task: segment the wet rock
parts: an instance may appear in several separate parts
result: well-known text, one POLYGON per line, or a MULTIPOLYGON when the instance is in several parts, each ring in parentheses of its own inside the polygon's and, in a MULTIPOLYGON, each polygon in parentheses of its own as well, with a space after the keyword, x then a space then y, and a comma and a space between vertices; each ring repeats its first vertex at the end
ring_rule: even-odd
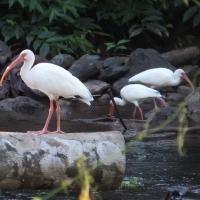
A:
POLYGON ((69 69, 69 70, 73 75, 77 77, 81 80, 83 81, 87 81, 88 79, 93 78, 98 75, 99 71, 99 69, 101 66, 102 65, 100 61, 90 56, 84 56, 79 59, 75 61, 69 69))
POLYGON ((119 95, 120 93, 121 88, 125 86, 126 85, 131 84, 129 83, 128 82, 128 78, 127 77, 123 77, 113 83, 112 86, 112 88, 115 94, 119 95))
POLYGON ((184 100, 185 95, 184 97, 182 94, 178 93, 168 93, 167 96, 167 103, 172 106, 172 105, 176 105, 183 100, 184 100))
POLYGON ((122 76, 127 72, 129 68, 125 63, 127 58, 125 57, 112 57, 105 59, 103 62, 103 64, 100 69, 100 74, 98 78, 101 80, 106 81, 110 83, 114 81, 122 76))
POLYGON ((177 90, 177 92, 185 97, 191 93, 191 88, 187 86, 183 85, 180 85, 177 90))
POLYGON ((9 46, 4 42, 0 40, 0 67, 5 67, 5 65, 9 58, 10 59, 11 57, 11 51, 9 46))
POLYGON ((98 98, 98 102, 104 104, 108 104, 109 106, 108 102, 109 103, 111 99, 110 98, 109 94, 105 94, 107 93, 104 94, 100 97, 98 98))
POLYGON ((44 57, 40 55, 35 54, 37 55, 35 55, 35 60, 34 65, 37 65, 35 64, 46 62, 44 63, 48 62, 47 63, 51 62, 44 57))
MULTIPOLYGON (((162 122, 166 121, 167 120, 176 112, 176 108, 171 106, 168 106, 164 107, 160 107, 156 112, 155 115, 152 113, 156 111, 155 110, 150 111, 147 113, 145 115, 146 118, 152 118, 150 117, 154 116, 150 123, 153 125, 157 125, 155 126, 162 124, 162 122)), ((177 125, 178 123, 178 116, 169 124, 173 125, 177 125)))
POLYGON ((195 76, 195 71, 196 73, 199 69, 199 66, 197 65, 185 65, 181 67, 187 74, 187 75, 192 79, 192 81, 195 76))
POLYGON ((57 55, 51 59, 51 62, 54 64, 61 66, 66 69, 67 69, 71 66, 75 59, 74 58, 74 57, 68 54, 59 54, 57 55))
POLYGON ((187 102, 188 110, 188 116, 190 120, 194 123, 195 123, 199 124, 200 114, 200 87, 198 87, 192 95, 191 93, 191 95, 187 102))
POLYGON ((88 89, 89 89, 92 94, 101 94, 106 90, 109 88, 109 84, 103 81, 99 80, 90 80, 85 83, 85 84, 88 89))
POLYGON ((167 61, 161 57, 160 53, 153 49, 146 49, 138 48, 130 54, 129 59, 127 62, 127 65, 130 66, 129 74, 132 76, 143 71, 153 68, 160 68, 158 67, 166 68, 170 69, 174 71, 176 68, 167 61))
POLYGON ((10 91, 10 85, 9 81, 5 81, 4 83, 0 88, 0 100, 4 99, 8 97, 9 97, 10 91))
POLYGON ((93 61, 97 60, 96 61, 101 59, 102 58, 98 55, 92 54, 86 54, 82 56, 81 55, 80 59, 86 59, 95 60, 93 61))
POLYGON ((21 96, 19 96, 15 98, 8 98, 0 101, 0 111, 5 112, 12 112, 18 114, 16 113, 27 115, 42 114, 40 113, 44 111, 45 106, 39 102, 29 97, 21 96))
POLYGON ((0 157, 1 155, 0 164, 0 188, 6 189, 29 188, 50 188, 59 186, 62 181, 69 177, 74 178, 77 174, 77 161, 85 156, 88 166, 91 170, 91 172, 94 177, 96 183, 100 189, 113 189, 119 186, 122 180, 125 170, 125 154, 124 152, 125 148, 124 139, 120 132, 116 131, 112 131, 108 132, 73 133, 63 134, 46 134, 39 137, 29 133, 11 132, 0 132, 0 157))

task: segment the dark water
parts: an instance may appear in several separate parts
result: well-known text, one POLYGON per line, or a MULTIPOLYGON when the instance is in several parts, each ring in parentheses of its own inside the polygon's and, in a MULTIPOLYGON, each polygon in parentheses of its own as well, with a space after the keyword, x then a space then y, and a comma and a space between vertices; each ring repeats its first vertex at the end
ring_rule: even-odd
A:
MULTIPOLYGON (((173 199, 194 200, 200 199, 200 135, 196 133, 187 134, 185 142, 185 153, 183 157, 180 157, 177 152, 176 140, 176 136, 173 132, 168 134, 155 134, 142 141, 133 142, 127 144, 127 156, 126 173, 124 179, 128 180, 133 177, 137 181, 137 185, 136 189, 132 190, 129 188, 120 188, 114 191, 109 191, 98 193, 94 193, 95 199, 116 200, 164 200, 168 191, 178 191, 185 194, 180 198, 178 197, 173 199)), ((71 121, 63 121, 63 128, 68 132, 73 132, 81 130, 84 131, 104 131, 113 129, 113 122, 95 122, 91 120, 75 120, 71 121)), ((36 130, 42 128, 43 121, 39 120, 38 121, 30 120, 18 120, 7 117, 7 120, 1 121, 0 130, 15 131, 36 130)), ((0 191, 0 199, 13 200, 26 200, 31 199, 35 196, 43 196, 49 192, 45 190, 19 190, 15 191, 0 191)), ((70 196, 62 193, 53 198, 55 200, 67 199, 72 200, 78 197, 71 195, 70 196)), ((54 126, 51 127, 53 130, 54 126)))

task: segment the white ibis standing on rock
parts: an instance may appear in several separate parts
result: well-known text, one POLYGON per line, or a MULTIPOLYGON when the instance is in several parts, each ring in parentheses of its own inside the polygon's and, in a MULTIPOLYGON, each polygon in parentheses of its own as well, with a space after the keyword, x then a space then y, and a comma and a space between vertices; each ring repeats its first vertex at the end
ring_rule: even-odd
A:
MULTIPOLYGON (((156 90, 140 84, 131 84, 125 86, 120 90, 120 94, 121 98, 115 97, 114 98, 115 103, 120 106, 124 106, 127 102, 132 103, 136 106, 135 107, 133 115, 135 118, 138 109, 141 119, 142 120, 144 119, 143 114, 143 112, 139 105, 138 101, 153 97, 153 98, 157 97, 161 98, 163 96, 156 90)), ((109 112, 109 116, 112 116, 115 110, 114 106, 112 102, 110 102, 109 112)))
POLYGON ((77 98, 81 101, 89 105, 92 100, 93 102, 93 97, 88 89, 79 79, 74 76, 68 71, 61 67, 60 66, 48 63, 40 63, 34 66, 35 57, 34 53, 30 50, 23 50, 19 55, 6 69, 1 78, 0 85, 2 85, 4 79, 14 67, 23 62, 20 72, 21 77, 25 84, 32 89, 38 90, 42 92, 48 96, 50 100, 50 104, 48 116, 45 123, 44 127, 42 130, 35 132, 38 134, 44 134, 49 132, 48 128, 54 109, 53 101, 57 102, 56 103, 57 130, 55 131, 58 133, 63 133, 60 127, 60 112, 59 97, 63 97, 67 99, 72 98, 77 98))
MULTIPOLYGON (((192 90, 194 91, 194 87, 191 81, 188 77, 184 70, 180 69, 175 70, 174 72, 169 69, 165 68, 154 68, 152 69, 146 70, 140 73, 135 75, 128 80, 128 82, 135 83, 141 83, 153 88, 159 88, 169 86, 176 86, 180 84, 182 80, 183 80, 187 81, 192 90)), ((155 104, 155 101, 154 102, 155 104)))

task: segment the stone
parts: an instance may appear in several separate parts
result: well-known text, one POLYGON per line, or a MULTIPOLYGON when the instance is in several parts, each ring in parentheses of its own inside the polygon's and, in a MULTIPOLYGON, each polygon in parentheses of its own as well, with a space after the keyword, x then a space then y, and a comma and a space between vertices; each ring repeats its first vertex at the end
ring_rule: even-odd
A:
POLYGON ((70 177, 72 179, 76 177, 77 173, 77 161, 84 157, 87 162, 87 167, 91 170, 91 174, 94 178, 95 182, 99 189, 114 189, 119 186, 123 178, 125 171, 125 166, 126 162, 125 155, 125 145, 123 135, 118 131, 112 131, 108 132, 73 133, 63 134, 47 134, 39 136, 35 136, 34 134, 17 132, 0 132, 0 189, 8 189, 29 188, 33 189, 38 188, 50 188, 59 186, 62 181, 70 177))
POLYGON ((74 58, 74 57, 68 54, 59 54, 55 56, 51 59, 51 61, 52 63, 60 66, 66 69, 67 69, 71 66, 75 59, 74 58))
POLYGON ((98 98, 98 102, 104 104, 102 105, 108 104, 109 106, 108 102, 109 103, 111 99, 110 100, 110 95, 106 93, 104 94, 98 98))
POLYGON ((183 69, 190 78, 193 79, 195 77, 195 73, 199 70, 199 66, 197 65, 185 65, 180 68, 183 69))
POLYGON ((26 115, 31 115, 29 116, 36 114, 40 115, 44 110, 45 109, 45 105, 44 107, 43 104, 29 97, 21 96, 19 96, 15 98, 8 98, 0 101, 0 111, 3 112, 9 112, 19 114, 19 118, 21 113, 23 116, 24 114, 24 118, 26 118, 26 115))
POLYGON ((89 57, 88 56, 84 56, 74 62, 69 69, 69 70, 71 73, 82 81, 87 81, 89 79, 93 78, 99 74, 99 69, 101 66, 102 65, 100 61, 89 57))
POLYGON ((101 59, 102 58, 98 55, 92 54, 86 54, 82 56, 81 55, 80 59, 87 59, 92 60, 96 60, 96 61, 101 59))
POLYGON ((194 123, 198 125, 199 124, 200 114, 200 87, 196 88, 196 89, 194 93, 192 93, 187 102, 188 112, 188 118, 194 123))
POLYGON ((92 94, 98 94, 100 95, 106 91, 104 90, 107 90, 110 86, 109 84, 103 81, 99 80, 90 80, 84 83, 88 89, 89 89, 92 94))
POLYGON ((187 86, 183 85, 181 85, 177 88, 177 92, 185 97, 191 93, 191 88, 187 86))
POLYGON ((10 84, 8 80, 6 81, 5 81, 3 85, 0 87, 0 100, 4 99, 8 97, 9 97, 10 93, 10 84))
MULTIPOLYGON (((174 107, 170 105, 171 106, 161 107, 156 111, 155 115, 151 121, 150 124, 152 125, 156 125, 156 126, 160 125, 171 117, 176 111, 176 107, 174 107)), ((178 117, 177 115, 176 118, 171 121, 173 122, 170 122, 170 125, 174 125, 174 126, 179 124, 178 117)), ((155 112, 155 108, 154 110, 150 111, 145 114, 145 118, 150 119, 148 118, 152 117, 153 112, 155 112)))
POLYGON ((121 88, 128 84, 131 84, 129 83, 128 82, 128 78, 127 77, 123 77, 119 79, 112 84, 112 88, 115 93, 115 94, 119 95, 120 93, 121 88))
POLYGON ((7 62, 11 57, 11 50, 9 46, 4 42, 0 40, 0 67, 4 68, 7 62))
POLYGON ((171 69, 173 72, 176 68, 167 61, 164 59, 162 57, 160 53, 153 49, 146 49, 138 48, 130 54, 129 59, 127 62, 127 65, 130 66, 129 74, 132 76, 146 70, 153 68, 161 68, 159 67, 171 69))
POLYGON ((106 81, 110 83, 111 83, 121 77, 127 72, 129 68, 128 65, 125 64, 127 58, 125 57, 112 57, 105 59, 103 62, 103 64, 100 69, 100 74, 98 78, 101 80, 106 81))

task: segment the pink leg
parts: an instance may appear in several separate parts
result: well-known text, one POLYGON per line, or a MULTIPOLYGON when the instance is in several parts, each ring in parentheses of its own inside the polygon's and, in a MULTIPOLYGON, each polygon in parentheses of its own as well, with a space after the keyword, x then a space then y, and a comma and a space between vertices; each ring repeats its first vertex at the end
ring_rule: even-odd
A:
POLYGON ((135 106, 134 108, 133 115, 134 120, 136 118, 137 110, 137 106, 135 106))
POLYGON ((53 104, 53 100, 50 100, 50 104, 49 111, 45 124, 43 129, 39 131, 32 131, 30 132, 34 133, 38 135, 47 134, 49 132, 48 129, 49 124, 54 110, 53 104))
POLYGON ((142 108, 141 110, 140 106, 138 106, 138 109, 140 114, 141 120, 144 120, 142 108))
POLYGON ((57 128, 56 133, 65 133, 61 130, 60 125, 60 121, 61 117, 60 114, 60 109, 59 98, 60 97, 56 98, 56 110, 57 124, 57 128))

